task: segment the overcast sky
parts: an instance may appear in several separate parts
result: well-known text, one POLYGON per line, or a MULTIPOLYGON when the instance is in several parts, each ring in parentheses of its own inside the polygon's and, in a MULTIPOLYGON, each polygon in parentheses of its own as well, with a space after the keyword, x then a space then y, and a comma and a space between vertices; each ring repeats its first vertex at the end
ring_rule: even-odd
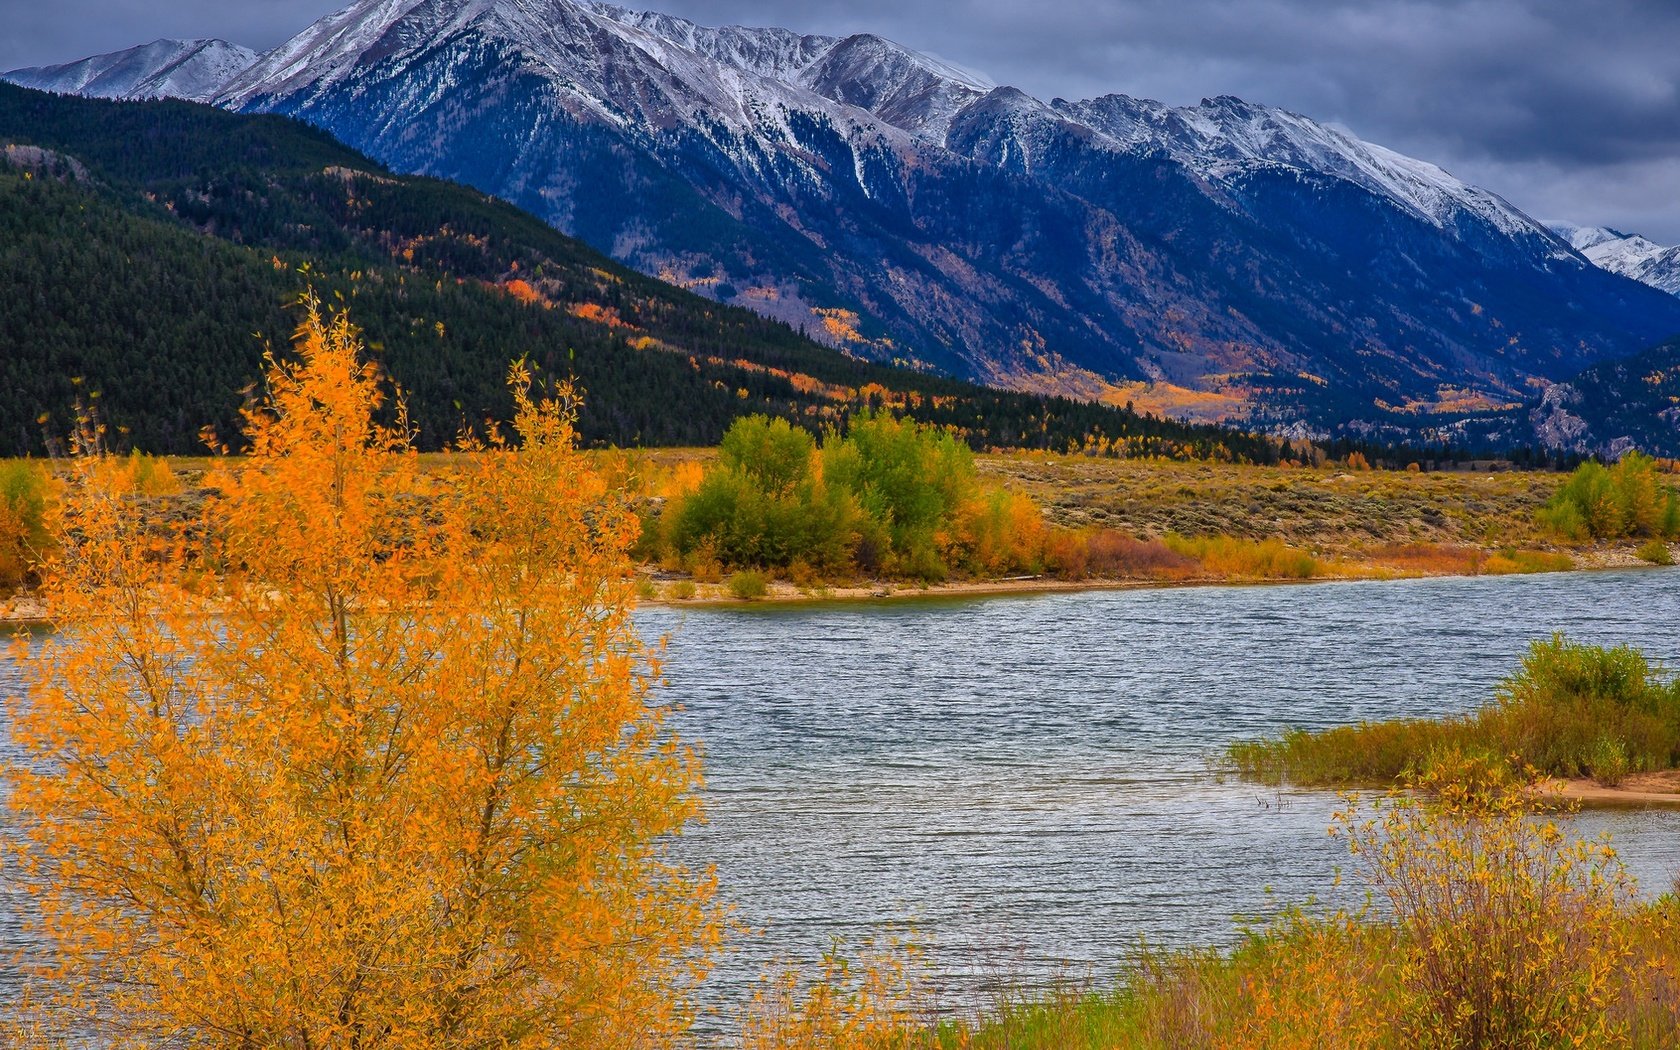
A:
MULTIPOLYGON (((1344 125, 1365 138, 1440 164, 1460 177, 1492 189, 1539 218, 1607 225, 1680 244, 1680 0, 1087 0, 1083 3, 1030 0, 851 0, 839 4, 788 0, 629 0, 708 24, 780 25, 813 33, 876 32, 1045 97, 1086 97, 1116 91, 1181 104, 1228 93, 1344 125)), ((329 0, 0 0, 0 69, 65 61, 162 37, 218 36, 259 49, 270 48, 342 3, 329 0)))

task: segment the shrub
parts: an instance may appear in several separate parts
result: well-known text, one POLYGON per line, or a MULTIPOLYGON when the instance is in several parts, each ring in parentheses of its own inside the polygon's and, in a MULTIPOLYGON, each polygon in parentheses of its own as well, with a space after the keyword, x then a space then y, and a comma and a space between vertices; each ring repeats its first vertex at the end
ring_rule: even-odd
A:
POLYGON ((706 557, 690 563, 711 574, 711 560, 733 566, 786 566, 797 560, 830 569, 847 564, 860 527, 858 510, 846 492, 825 484, 815 469, 815 443, 810 434, 781 420, 755 416, 737 420, 725 435, 718 462, 692 492, 673 500, 666 509, 664 530, 671 547, 691 558, 702 551, 706 557))
POLYGON ((1047 531, 1039 508, 1025 495, 978 485, 972 452, 949 432, 884 415, 868 412, 853 418, 848 433, 826 432, 820 451, 808 432, 762 416, 738 419, 725 436, 717 463, 690 490, 673 492, 658 527, 658 545, 683 557, 695 576, 721 574, 724 568, 790 568, 796 564, 813 577, 845 572, 882 573, 932 580, 958 569, 985 575, 1038 571, 1044 564, 1047 531))
POLYGON ((1333 785, 1387 785, 1439 758, 1455 739, 1466 737, 1466 723, 1407 719, 1334 727, 1317 733, 1293 728, 1274 740, 1236 742, 1228 748, 1227 756, 1244 777, 1272 785, 1285 782, 1306 786, 1333 785))
POLYGON ((1480 571, 1488 575, 1526 574, 1571 571, 1574 567, 1574 561, 1569 555, 1557 552, 1522 550, 1506 548, 1490 556, 1481 563, 1480 571))
POLYGON ((1047 529, 1040 508, 1026 495, 1000 488, 975 493, 960 509, 955 524, 957 550, 964 570, 977 575, 987 576, 1039 572, 1044 566, 1047 529))
POLYGON ((49 486, 49 479, 45 469, 38 464, 23 459, 0 463, 0 589, 13 590, 31 582, 38 559, 52 544, 46 521, 49 486))
POLYGON ((1045 543, 1045 562, 1047 570, 1054 575, 1064 579, 1085 579, 1089 574, 1089 542, 1087 533, 1066 529, 1052 529, 1045 543))
POLYGON ((671 595, 675 600, 685 601, 693 599, 697 591, 695 583, 689 580, 680 580, 671 587, 671 595))
POLYGON ((1203 571, 1209 575, 1236 578, 1279 579, 1308 579, 1322 574, 1323 566, 1308 553, 1290 547, 1276 537, 1258 541, 1226 536, 1209 536, 1187 537, 1170 534, 1163 541, 1171 550, 1200 562, 1203 571))
POLYGON ((1474 575, 1483 565, 1484 557, 1481 551, 1469 546, 1437 543, 1396 543, 1377 547, 1369 551, 1367 556, 1374 563, 1395 569, 1403 573, 1423 575, 1474 575))
POLYGON ((1631 883, 1607 843, 1569 839, 1554 823, 1531 820, 1524 789, 1498 784, 1465 787, 1460 779, 1425 777, 1415 785, 1431 797, 1391 796, 1373 816, 1363 816, 1356 805, 1338 817, 1338 830, 1346 836, 1363 880, 1388 904, 1398 938, 1392 958, 1398 985, 1393 1006, 1400 1045, 1438 1047, 1615 1046, 1619 1032, 1611 1013, 1630 942, 1621 912, 1631 899, 1631 883))
POLYGON ((728 592, 735 598, 741 600, 752 600, 764 597, 768 590, 768 581, 762 572, 743 570, 732 574, 727 583, 728 592))
POLYGON ((828 483, 851 494, 866 515, 885 532, 884 568, 891 572, 924 579, 942 579, 950 569, 944 548, 951 544, 950 526, 959 508, 976 493, 978 487, 972 451, 950 433, 881 413, 864 413, 854 417, 844 438, 831 431, 824 440, 821 472, 828 483))
POLYGON ((1588 539, 1605 540, 1625 537, 1674 538, 1680 535, 1680 497, 1658 476, 1657 461, 1639 452, 1629 452, 1612 469, 1595 462, 1582 463, 1540 512, 1541 522, 1565 538, 1578 541, 1588 539))
POLYGON ((1394 1050, 1398 1048, 1540 1050, 1570 1046, 1671 1048, 1675 1045, 1675 935, 1680 913, 1670 902, 1645 911, 1632 905, 1630 881, 1606 842, 1577 840, 1526 812, 1527 795, 1496 766, 1470 760, 1438 782, 1424 778, 1410 791, 1337 814, 1335 832, 1349 842, 1355 877, 1381 906, 1317 917, 1294 909, 1248 935, 1234 951, 1143 952, 1120 987, 1099 992, 1059 990, 1044 1000, 1005 1007, 976 1022, 947 1022, 930 1042, 943 1050, 1075 1050, 1217 1048, 1248 1050, 1394 1050))
POLYGON ((1680 684, 1670 680, 1638 650, 1625 645, 1607 648, 1569 642, 1561 636, 1532 645, 1518 672, 1499 686, 1496 704, 1477 716, 1502 749, 1549 776, 1593 776, 1596 755, 1605 755, 1606 738, 1621 747, 1626 770, 1636 772, 1670 768, 1680 759, 1680 684))
POLYGON ((899 944, 883 946, 868 944, 857 961, 841 957, 837 948, 826 953, 816 976, 808 979, 791 966, 761 981, 741 1019, 739 1045, 745 1050, 892 1050, 927 1045, 918 1036, 923 1012, 919 1005, 918 954, 914 946, 899 944))
POLYGON ((1088 563, 1093 573, 1100 576, 1146 578, 1181 578, 1191 574, 1198 568, 1196 559, 1178 551, 1159 540, 1141 540, 1112 529, 1101 529, 1088 534, 1088 563))
POLYGON ((148 496, 165 496, 180 493, 182 485, 166 458, 149 456, 136 451, 131 452, 127 460, 127 483, 134 494, 148 496))
POLYGON ((1636 552, 1637 557, 1653 565, 1666 566, 1671 566, 1676 563, 1671 549, 1668 543, 1659 539, 1652 539, 1640 547, 1636 552))
POLYGON ((1398 720, 1337 727, 1319 732, 1289 730, 1274 739, 1233 743, 1226 754, 1242 775, 1262 782, 1310 785, 1386 783, 1475 755, 1505 764, 1513 771, 1560 777, 1591 776, 1612 784, 1628 773, 1665 769, 1680 763, 1680 685, 1635 649, 1625 646, 1602 648, 1556 638, 1534 643, 1518 671, 1501 683, 1494 702, 1469 715, 1432 721, 1398 720))

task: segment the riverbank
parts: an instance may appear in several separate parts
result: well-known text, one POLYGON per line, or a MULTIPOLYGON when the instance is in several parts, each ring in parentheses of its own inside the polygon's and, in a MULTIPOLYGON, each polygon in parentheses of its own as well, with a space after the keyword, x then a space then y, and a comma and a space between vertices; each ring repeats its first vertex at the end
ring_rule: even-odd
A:
MULTIPOLYGON (((1047 575, 993 580, 974 580, 921 583, 910 581, 865 581, 828 585, 798 585, 785 580, 767 580, 765 594, 745 599, 732 594, 727 580, 700 583, 685 575, 663 572, 651 565, 641 569, 643 603, 668 607, 703 606, 747 606, 757 604, 851 602, 1002 597, 1023 597, 1032 595, 1221 586, 1250 586, 1453 578, 1526 573, 1448 572, 1400 572, 1380 566, 1342 566, 1336 574, 1297 579, 1250 576, 1205 576, 1170 579, 1098 579, 1066 580, 1047 575)), ((1653 570, 1666 567, 1653 565, 1636 557, 1631 549, 1606 548, 1577 554, 1568 569, 1533 570, 1555 574, 1634 569, 1653 570)))
MULTIPOLYGON (((1156 586, 1499 575, 1635 566, 1674 560, 1674 550, 1631 541, 1568 541, 1542 524, 1542 512, 1565 478, 1548 471, 1410 472, 1358 470, 1345 466, 1259 466, 1223 463, 1150 461, 1033 453, 981 454, 973 460, 980 484, 1028 501, 1042 530, 1020 543, 1008 577, 981 577, 963 552, 964 528, 947 528, 938 542, 952 545, 949 580, 926 585, 912 579, 877 580, 852 577, 846 566, 829 565, 824 572, 797 558, 784 570, 732 563, 704 545, 680 554, 662 531, 664 514, 691 494, 716 461, 716 450, 676 449, 639 453, 620 467, 644 497, 650 538, 643 547, 643 598, 659 602, 804 601, 879 599, 906 593, 926 597, 1104 590, 1156 586)), ((1035 531, 1017 522, 1015 533, 1035 531)))
MULTIPOLYGON (((1072 568, 1046 557, 1048 572, 994 579, 966 578, 928 584, 906 579, 766 579, 762 595, 749 600, 775 603, 983 597, 1194 586, 1478 576, 1645 566, 1637 543, 1564 544, 1539 525, 1539 512, 1564 478, 1547 471, 1372 471, 1333 466, 1256 466, 1224 463, 1139 460, 1018 452, 977 455, 974 463, 982 479, 1028 497, 1042 510, 1045 525, 1086 542, 1098 535, 1116 549, 1072 568)), ((657 515, 670 498, 690 488, 717 456, 715 448, 590 452, 642 505, 644 514, 657 515)), ((641 565, 640 597, 647 602, 676 606, 739 604, 758 587, 731 588, 729 566, 690 575, 691 564, 641 565)), ((205 497, 206 458, 156 460, 150 485, 137 489, 137 511, 170 526, 193 517, 205 497)), ((43 619, 47 612, 34 603, 0 601, 0 622, 15 624, 43 619)), ((435 454, 421 458, 427 470, 448 471, 459 461, 451 455, 435 454)))
POLYGON ((1633 807, 1638 808, 1654 806, 1680 807, 1680 769, 1626 775, 1612 787, 1587 778, 1558 779, 1543 783, 1539 789, 1542 797, 1559 799, 1586 807, 1633 807))
MULTIPOLYGON (((747 600, 731 595, 727 581, 701 583, 679 574, 665 573, 650 565, 641 568, 642 603, 671 608, 869 602, 896 600, 969 599, 996 597, 1026 597, 1035 595, 1220 586, 1251 586, 1433 578, 1465 578, 1483 573, 1398 573, 1342 574, 1301 579, 1216 576, 1170 580, 1152 579, 1102 579, 1064 580, 1042 575, 1007 579, 955 581, 927 584, 903 581, 861 581, 845 584, 800 586, 784 580, 767 581, 765 594, 747 600)), ((50 621, 50 610, 37 598, 26 595, 0 599, 0 625, 14 628, 40 625, 50 621)), ((1659 569, 1635 557, 1630 550, 1607 549, 1580 556, 1569 572, 1589 572, 1630 568, 1659 569)))

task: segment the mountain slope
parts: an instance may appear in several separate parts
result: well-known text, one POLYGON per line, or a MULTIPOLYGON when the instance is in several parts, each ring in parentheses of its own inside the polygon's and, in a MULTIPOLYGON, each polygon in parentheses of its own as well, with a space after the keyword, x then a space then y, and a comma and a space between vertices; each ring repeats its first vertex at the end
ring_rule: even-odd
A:
POLYGON ((1562 383, 1551 385, 1529 413, 1530 424, 1541 446, 1614 458, 1633 448, 1655 455, 1680 459, 1680 338, 1651 348, 1630 357, 1599 364, 1562 383))
POLYGON ((0 85, 0 205, 0 455, 40 452, 53 436, 68 433, 77 405, 94 409, 123 443, 153 451, 195 452, 201 425, 235 434, 242 390, 259 378, 264 344, 283 347, 296 320, 288 305, 308 281, 332 304, 347 301, 384 367, 402 384, 425 448, 447 443, 464 424, 506 416, 510 402, 502 383, 510 359, 524 355, 548 377, 575 375, 585 394, 580 424, 585 441, 623 445, 714 443, 734 417, 765 411, 815 427, 837 423, 861 405, 887 403, 921 419, 960 427, 976 445, 1063 448, 1096 445, 1128 452, 1276 459, 1277 442, 1139 417, 1119 409, 992 390, 848 359, 750 311, 728 308, 630 271, 513 207, 454 184, 395 175, 315 129, 275 116, 242 116, 181 102, 94 102, 0 85))
POLYGON ((572 0, 363 0, 313 25, 233 78, 217 98, 224 107, 289 114, 323 128, 395 169, 462 181, 514 203, 642 271, 791 324, 854 355, 1203 419, 1241 419, 1272 430, 1425 439, 1456 433, 1467 418, 1515 412, 1539 387, 1680 332, 1680 301, 1597 267, 1507 202, 1435 168, 1295 114, 1224 97, 1181 108, 1119 96, 1048 103, 870 34, 837 39, 776 29, 708 28, 676 17, 572 0))
POLYGON ((1424 435, 1464 414, 1521 404, 1538 380, 1558 379, 1680 331, 1680 304, 1596 268, 1511 205, 1427 165, 1286 112, 1223 98, 1180 109, 1122 97, 1045 103, 875 37, 825 38, 778 30, 710 29, 671 17, 559 0, 366 0, 308 29, 234 79, 220 99, 231 107, 287 113, 324 127, 396 168, 458 179, 513 201, 639 268, 801 325, 856 354, 923 364, 1002 384, 1147 404, 1184 415, 1397 436, 1424 435))
POLYGON ((59 65, 14 70, 5 74, 5 79, 22 86, 65 94, 114 99, 174 98, 208 102, 228 81, 256 61, 258 54, 247 48, 216 39, 182 40, 162 39, 126 50, 59 65))
POLYGON ((1604 269, 1641 282, 1673 295, 1680 295, 1680 246, 1665 247, 1642 237, 1600 227, 1582 227, 1564 223, 1552 223, 1550 228, 1594 264, 1604 269))

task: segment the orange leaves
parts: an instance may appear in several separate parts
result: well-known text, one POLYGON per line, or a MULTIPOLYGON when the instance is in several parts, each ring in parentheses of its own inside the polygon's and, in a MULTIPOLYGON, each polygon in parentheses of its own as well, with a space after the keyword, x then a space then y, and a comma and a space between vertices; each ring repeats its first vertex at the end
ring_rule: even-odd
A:
POLYGON ((576 303, 570 307, 569 312, 575 317, 592 323, 601 324, 611 328, 634 328, 628 322, 624 321, 616 308, 603 306, 595 303, 576 303))
POLYGON ((525 305, 533 305, 542 301, 540 295, 530 283, 520 278, 516 278, 504 283, 503 288, 508 294, 525 305))
POLYGON ((215 1044, 410 1047, 660 1045, 687 1026, 689 990, 719 935, 711 881, 667 864, 661 843, 697 816, 698 759, 668 735, 647 695, 657 669, 633 631, 627 553, 638 527, 619 492, 575 450, 568 398, 537 398, 516 366, 514 431, 470 443, 458 470, 422 473, 400 409, 362 357, 355 329, 307 301, 295 362, 272 362, 265 401, 245 413, 251 456, 216 468, 202 518, 165 545, 141 543, 131 468, 102 456, 83 457, 62 503, 63 548, 48 570, 59 631, 29 656, 30 695, 17 715, 16 740, 57 772, 9 771, 47 936, 56 948, 66 1010, 93 1002, 137 1039, 215 1044))

